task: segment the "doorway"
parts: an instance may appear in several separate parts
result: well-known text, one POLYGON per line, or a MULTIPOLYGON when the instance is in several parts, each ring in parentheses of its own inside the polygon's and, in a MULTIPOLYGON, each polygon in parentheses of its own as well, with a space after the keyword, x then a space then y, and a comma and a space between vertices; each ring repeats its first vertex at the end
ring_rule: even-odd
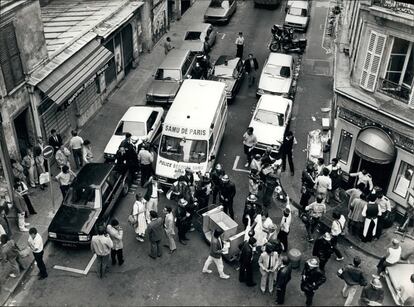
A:
MULTIPOLYGON (((350 173, 354 173, 359 171, 365 168, 372 177, 373 185, 381 188, 386 193, 391 176, 394 164, 393 162, 386 164, 380 164, 368 161, 360 157, 356 154, 354 154, 353 160, 351 165, 351 169, 350 173)), ((356 182, 356 178, 350 178, 350 182, 351 186, 355 186, 356 182)))
POLYGON ((25 156, 27 149, 27 148, 31 147, 31 143, 30 141, 31 139, 35 140, 35 135, 30 135, 28 131, 29 131, 28 127, 31 126, 30 123, 30 113, 28 108, 27 108, 21 112, 14 120, 14 126, 17 139, 18 150, 21 156, 21 157, 25 156))

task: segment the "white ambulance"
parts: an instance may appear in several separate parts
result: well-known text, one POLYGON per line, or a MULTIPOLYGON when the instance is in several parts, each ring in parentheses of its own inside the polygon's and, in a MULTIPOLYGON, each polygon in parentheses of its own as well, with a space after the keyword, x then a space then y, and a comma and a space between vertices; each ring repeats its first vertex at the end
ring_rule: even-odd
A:
POLYGON ((158 148, 158 152, 155 172, 162 184, 169 185, 177 179, 180 175, 184 174, 185 168, 190 168, 195 173, 200 171, 203 174, 212 168, 224 134, 227 121, 227 102, 225 84, 220 82, 203 80, 190 80, 184 81, 171 106, 165 118, 158 148))

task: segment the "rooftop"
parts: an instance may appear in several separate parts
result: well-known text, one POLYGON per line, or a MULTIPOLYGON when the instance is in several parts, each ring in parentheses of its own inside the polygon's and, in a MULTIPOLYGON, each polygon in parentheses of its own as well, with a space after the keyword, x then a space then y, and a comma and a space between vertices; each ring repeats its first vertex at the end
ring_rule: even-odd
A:
POLYGON ((98 1, 94 0, 54 0, 45 6, 41 7, 41 16, 43 23, 47 49, 50 56, 61 51, 76 40, 102 23, 106 20, 110 18, 129 2, 128 0, 102 0, 98 1))

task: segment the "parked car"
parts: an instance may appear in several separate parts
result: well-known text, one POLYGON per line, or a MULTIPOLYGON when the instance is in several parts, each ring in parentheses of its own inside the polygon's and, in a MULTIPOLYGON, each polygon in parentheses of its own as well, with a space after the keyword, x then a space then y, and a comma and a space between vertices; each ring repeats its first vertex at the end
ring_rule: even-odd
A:
POLYGON ((204 15, 204 21, 211 23, 218 23, 222 22, 224 23, 228 23, 231 17, 235 13, 237 6, 237 0, 211 0, 211 1, 204 15))
POLYGON ((284 25, 302 31, 306 31, 308 27, 310 17, 310 9, 308 1, 289 1, 286 10, 286 14, 285 18, 284 25))
POLYGON ((128 169, 122 165, 102 163, 89 163, 82 167, 77 176, 72 183, 68 192, 61 205, 50 223, 48 230, 48 236, 49 240, 66 244, 75 245, 89 244, 92 236, 95 232, 95 225, 106 224, 109 220, 116 206, 119 197, 127 195, 129 188, 127 177, 128 169))
POLYGON ((385 272, 386 270, 385 279, 386 283, 390 291, 392 297, 394 301, 397 306, 408 306, 411 304, 405 304, 409 297, 414 297, 414 289, 413 284, 410 278, 414 271, 414 264, 409 263, 404 263, 401 260, 400 262, 391 266, 386 267, 385 272))
POLYGON ((256 146, 256 149, 265 151, 268 146, 272 146, 274 151, 278 152, 283 141, 284 135, 291 117, 292 101, 289 99, 284 98, 280 96, 268 95, 262 95, 258 102, 254 112, 249 126, 254 128, 254 131, 258 142, 256 146))
POLYGON ((228 101, 233 100, 237 94, 239 90, 244 77, 244 64, 243 60, 237 57, 230 56, 226 55, 221 55, 217 60, 214 65, 213 73, 210 78, 211 80, 218 81, 222 82, 226 84, 226 93, 228 101))
POLYGON ((268 58, 265 63, 263 67, 259 82, 257 93, 257 98, 261 95, 266 94, 281 95, 287 98, 289 97, 292 85, 293 79, 293 57, 290 55, 279 53, 270 53, 268 58))
POLYGON ((191 51, 197 54, 203 53, 207 53, 215 43, 217 34, 216 31, 211 24, 207 23, 198 23, 193 25, 189 27, 184 36, 184 41, 180 49, 186 49, 191 51))
POLYGON ((112 136, 106 146, 104 152, 104 158, 108 161, 114 160, 120 144, 124 139, 127 132, 138 138, 138 146, 144 139, 151 143, 161 128, 161 121, 164 111, 162 107, 134 106, 129 108, 118 123, 112 136))
POLYGON ((189 50, 173 49, 166 56, 162 63, 156 71, 154 75, 154 78, 147 91, 146 98, 147 103, 167 104, 171 104, 181 85, 183 80, 191 76, 196 62, 196 58, 189 50))

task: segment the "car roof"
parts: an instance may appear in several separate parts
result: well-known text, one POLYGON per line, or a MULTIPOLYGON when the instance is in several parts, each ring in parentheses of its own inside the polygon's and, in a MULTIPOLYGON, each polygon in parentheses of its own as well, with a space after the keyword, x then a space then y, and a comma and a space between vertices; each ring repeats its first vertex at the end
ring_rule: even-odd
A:
POLYGON ((171 106, 165 118, 164 124, 177 125, 188 127, 201 128, 210 127, 213 118, 221 97, 225 91, 225 84, 221 82, 206 80, 190 80, 192 79, 184 81, 171 106), (193 115, 188 118, 189 113, 193 115))
POLYGON ((155 109, 157 108, 152 107, 142 106, 132 106, 125 112, 121 119, 121 121, 145 122, 154 110, 159 111, 155 109))
POLYGON ((85 187, 86 186, 95 185, 100 186, 107 176, 110 171, 112 170, 113 166, 112 164, 104 163, 89 163, 82 167, 82 168, 77 175, 73 185, 81 186, 85 187))
POLYGON ((292 1, 290 6, 295 8, 299 8, 308 9, 309 4, 308 3, 307 1, 292 1))
POLYGON ((282 113, 282 114, 285 112, 288 105, 291 104, 291 100, 285 98, 281 96, 273 95, 268 95, 264 95, 263 94, 259 100, 257 108, 268 110, 273 112, 282 113))
POLYGON ((268 59, 267 63, 270 64, 278 65, 283 66, 291 66, 291 64, 293 61, 293 57, 290 55, 279 53, 270 53, 268 59))
POLYGON ((182 64, 184 63, 186 59, 190 52, 189 50, 183 49, 172 49, 166 56, 163 61, 159 67, 161 69, 181 69, 182 64))
POLYGON ((202 32, 207 30, 211 25, 210 23, 195 23, 188 27, 186 32, 195 32, 199 31, 202 32))

